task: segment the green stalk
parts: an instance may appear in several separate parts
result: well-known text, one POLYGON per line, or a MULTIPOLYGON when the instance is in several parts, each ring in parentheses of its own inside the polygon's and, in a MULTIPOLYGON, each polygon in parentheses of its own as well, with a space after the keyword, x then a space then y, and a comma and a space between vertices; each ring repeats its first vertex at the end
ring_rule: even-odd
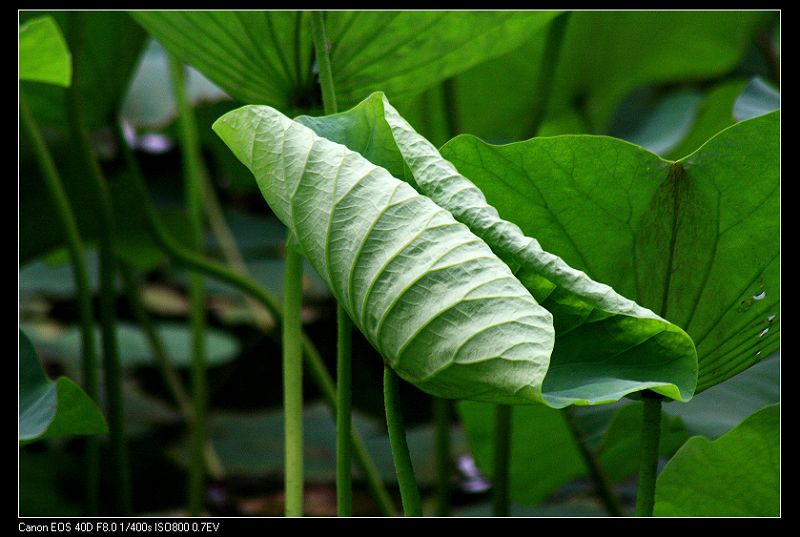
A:
MULTIPOLYGON (((202 276, 193 272, 189 277, 190 317, 192 344, 191 386, 194 415, 191 431, 191 454, 189 478, 189 516, 198 516, 202 513, 205 476, 204 452, 206 443, 207 415, 208 398, 207 393, 205 331, 205 288, 202 276)), ((185 74, 183 64, 173 56, 170 56, 170 67, 175 99, 177 103, 185 180, 185 195, 191 231, 192 248, 202 252, 204 236, 202 201, 203 197, 203 175, 200 148, 194 114, 186 96, 185 85, 185 74)))
MULTIPOLYGON (((352 321, 342 306, 337 303, 337 329, 338 333, 337 358, 337 458, 337 515, 342 516, 352 516, 352 447, 351 443, 352 429, 352 396, 351 392, 352 360, 351 353, 352 321)), ((324 113, 328 115, 337 113, 337 105, 326 32, 323 12, 315 11, 311 13, 312 33, 319 73, 320 83, 323 99, 324 113)))
POLYGON ((421 501, 407 443, 403 420, 399 389, 399 378, 391 367, 384 365, 384 396, 387 425, 392 453, 405 516, 409 517, 413 516, 418 517, 422 516, 421 501))
POLYGON ((290 232, 287 241, 284 281, 284 304, 282 341, 283 353, 283 394, 285 425, 285 516, 303 516, 303 418, 302 321, 301 317, 302 295, 303 258, 291 243, 293 239, 290 232))
MULTIPOLYGON (((20 86, 19 97, 21 123, 31 141, 46 186, 65 237, 73 272, 73 277, 77 291, 82 347, 82 369, 83 385, 86 392, 93 401, 98 401, 99 390, 98 386, 97 355, 93 326, 92 295, 85 258, 85 254, 76 219, 62 182, 49 151, 30 110, 24 90, 20 86)), ((99 513, 99 438, 90 436, 86 440, 85 466, 86 476, 87 514, 91 516, 99 513)))
POLYGON ((436 516, 443 517, 449 516, 451 511, 450 494, 450 475, 451 471, 450 446, 451 400, 434 397, 433 404, 435 431, 434 446, 436 469, 436 516))
POLYGON ((546 43, 534 92, 535 99, 529 122, 525 131, 531 137, 536 136, 546 115, 554 83, 554 76, 558 63, 561 47, 563 43, 565 31, 571 14, 568 10, 556 16, 550 24, 546 43))
POLYGON ((640 461, 636 508, 636 517, 652 517, 654 506, 661 425, 661 414, 662 396, 651 391, 642 391, 643 402, 640 461))
MULTIPOLYGON (((238 289, 243 293, 256 299, 276 320, 279 325, 283 322, 282 305, 275 296, 252 279, 237 273, 223 265, 185 248, 173 238, 161 221, 152 203, 134 155, 124 138, 121 126, 116 124, 116 136, 130 171, 130 176, 138 197, 137 201, 144 213, 150 234, 165 252, 191 270, 207 275, 238 289)), ((365 447, 363 440, 357 430, 353 429, 352 434, 353 449, 355 458, 362 470, 381 511, 388 516, 395 516, 397 511, 375 465, 365 447)), ((309 337, 303 333, 303 356, 312 378, 321 392, 325 402, 334 414, 337 412, 336 387, 318 351, 309 337)))
POLYGON ((493 478, 494 489, 493 494, 493 516, 500 517, 510 516, 510 465, 512 434, 513 407, 509 405, 496 405, 496 412, 494 455, 493 478))
POLYGON ((352 516, 352 418, 351 414, 352 406, 352 369, 351 364, 352 322, 341 306, 337 306, 337 397, 336 428, 337 432, 336 441, 336 472, 337 516, 352 516))
POLYGON ((588 444, 584 433, 578 426, 571 408, 568 407, 562 410, 562 414, 571 433, 578 447, 593 483, 596 492, 600 498, 610 516, 617 517, 625 516, 604 467, 594 452, 588 444))
POLYGON ((109 429, 118 515, 130 515, 132 509, 130 472, 124 426, 124 409, 122 393, 122 371, 118 351, 115 313, 116 289, 116 272, 114 246, 114 219, 111 199, 107 184, 93 150, 84 114, 85 107, 78 89, 78 82, 82 74, 83 66, 81 60, 85 43, 85 14, 81 12, 70 13, 69 44, 73 59, 73 84, 67 91, 67 109, 71 134, 79 157, 82 161, 87 175, 87 186, 93 190, 99 226, 100 312, 104 373, 109 429))
POLYGON ((328 53, 328 42, 324 18, 324 13, 319 11, 313 11, 311 15, 312 35, 319 72, 320 84, 322 92, 324 109, 326 115, 336 113, 337 107, 330 57, 328 53))

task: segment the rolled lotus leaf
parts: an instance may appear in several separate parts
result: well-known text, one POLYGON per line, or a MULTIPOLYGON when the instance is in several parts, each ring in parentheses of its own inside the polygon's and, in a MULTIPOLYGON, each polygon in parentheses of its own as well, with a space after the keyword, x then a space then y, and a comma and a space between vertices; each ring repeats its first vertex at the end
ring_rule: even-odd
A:
POLYGON ((301 250, 364 335, 400 376, 433 395, 508 404, 542 402, 542 388, 554 343, 553 316, 541 307, 503 261, 496 257, 489 246, 443 208, 362 155, 323 137, 268 106, 247 106, 228 113, 213 124, 216 132, 255 176, 264 197, 278 218, 295 234, 301 250))

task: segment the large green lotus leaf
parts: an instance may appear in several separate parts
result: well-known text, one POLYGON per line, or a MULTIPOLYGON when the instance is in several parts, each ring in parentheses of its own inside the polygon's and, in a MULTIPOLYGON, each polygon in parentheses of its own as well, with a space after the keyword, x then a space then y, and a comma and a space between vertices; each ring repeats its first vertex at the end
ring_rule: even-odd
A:
MULTIPOLYGON (((327 30, 335 85, 340 105, 354 104, 374 90, 381 89, 392 95, 412 95, 481 62, 509 51, 518 46, 532 33, 543 27, 557 13, 553 12, 444 12, 332 11, 327 14, 327 30)), ((235 98, 247 103, 266 104, 284 111, 305 110, 321 104, 317 95, 310 30, 310 14, 306 12, 212 12, 161 11, 157 12, 134 12, 132 16, 169 50, 196 68, 235 98)))
MULTIPOLYGON (((525 233, 536 236, 545 250, 557 254, 568 263, 685 329, 695 342, 699 361, 698 392, 739 373, 779 347, 779 111, 733 125, 707 142, 699 151, 677 162, 670 162, 629 143, 607 137, 571 136, 540 138, 504 146, 492 146, 470 136, 459 136, 443 147, 441 152, 480 188, 501 216, 519 225, 525 233)), ((548 374, 545 391, 557 378, 548 374)))
MULTIPOLYGON (((145 41, 146 34, 126 13, 115 11, 82 12, 85 22, 83 52, 73 59, 75 74, 74 82, 85 104, 85 117, 90 128, 103 127, 115 121, 130 78, 145 41)), ((63 126, 67 124, 66 93, 63 88, 38 84, 28 84, 25 89, 35 117, 46 125, 63 126)), ((70 31, 74 13, 60 11, 51 13, 70 43, 70 31)), ((42 13, 38 12, 21 12, 20 19, 25 20, 42 13)))
POLYGON ((39 361, 32 343, 24 333, 20 330, 19 341, 20 345, 19 358, 19 418, 18 435, 20 441, 27 442, 45 438, 51 438, 69 435, 93 435, 102 434, 107 431, 106 423, 100 410, 84 391, 71 380, 63 376, 54 381, 48 379, 39 361))
POLYGON ((654 512, 656 516, 780 516, 780 407, 776 404, 764 408, 753 414, 732 430, 714 441, 701 437, 692 437, 667 464, 658 477, 654 512))
POLYGON ((331 52, 332 69, 337 98, 347 105, 356 104, 374 91, 383 91, 394 98, 414 95, 473 66, 517 48, 531 35, 542 31, 559 12, 470 11, 438 12, 412 11, 393 12, 371 11, 333 12, 328 14, 328 38, 332 45, 331 52))
POLYGON ((552 315, 540 306, 489 247, 445 210, 387 171, 346 147, 322 137, 270 107, 250 105, 228 113, 214 123, 214 129, 238 157, 250 169, 271 209, 298 239, 300 249, 369 341, 402 377, 436 396, 508 403, 542 402, 541 385, 548 368, 553 342, 552 315))
MULTIPOLYGON (((436 148, 414 131, 379 92, 348 112, 322 118, 303 117, 298 119, 324 137, 342 143, 410 183, 483 239, 512 270, 539 303, 553 313, 556 333, 556 342, 545 384, 544 398, 550 406, 559 407, 575 404, 596 404, 614 401, 629 393, 649 388, 674 399, 689 400, 696 384, 696 358, 693 343, 681 329, 619 294, 607 285, 594 281, 545 249, 534 238, 554 231, 542 228, 521 230, 517 225, 502 219, 477 188, 440 155, 436 148)), ((591 167, 595 160, 582 165, 591 167)))
POLYGON ((571 99, 583 94, 586 100, 586 110, 594 125, 603 125, 619 101, 631 90, 640 86, 710 78, 724 74, 740 61, 751 42, 754 32, 765 24, 770 17, 769 13, 732 11, 724 12, 604 11, 582 12, 574 12, 566 32, 552 91, 557 100, 554 104, 568 106, 571 99))
POLYGON ((190 64, 235 98, 247 103, 264 103, 283 109, 294 109, 303 106, 315 84, 312 72, 313 52, 310 33, 310 13, 299 11, 148 11, 131 13, 132 17, 138 22, 168 50, 185 62, 190 64))
MULTIPOLYGON (((570 14, 553 82, 549 110, 553 117, 572 109, 579 109, 591 125, 587 130, 605 133, 610 118, 619 104, 631 91, 641 87, 716 78, 728 72, 741 61, 755 34, 774 14, 760 12, 600 11, 575 11, 570 14)), ((519 47, 493 61, 484 62, 459 75, 456 79, 458 109, 464 132, 471 133, 494 143, 505 143, 534 137, 528 120, 539 96, 535 91, 547 33, 538 31, 519 47), (477 115, 473 110, 489 110, 477 115)), ((586 132, 583 128, 570 133, 586 132)))
POLYGON ((28 21, 19 27, 19 80, 42 82, 64 87, 69 87, 71 80, 71 56, 65 41, 57 24, 52 17, 46 16, 28 21))

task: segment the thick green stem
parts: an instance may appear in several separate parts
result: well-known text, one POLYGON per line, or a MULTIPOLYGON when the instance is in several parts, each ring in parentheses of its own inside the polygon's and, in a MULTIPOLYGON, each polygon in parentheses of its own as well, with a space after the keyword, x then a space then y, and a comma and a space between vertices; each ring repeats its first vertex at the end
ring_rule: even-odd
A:
POLYGON ((512 438, 513 407, 509 405, 496 405, 496 411, 493 479, 493 516, 502 517, 510 516, 510 465, 512 438))
POLYGON ((613 490, 610 480, 602 464, 594 452, 588 444, 585 434, 577 425, 572 409, 568 407, 562 410, 562 414, 569 429, 578 447, 594 486, 596 492, 603 503, 607 511, 610 516, 619 517, 624 516, 621 506, 617 497, 613 490))
POLYGON ((564 40, 564 35, 571 13, 567 11, 557 16, 550 25, 548 33, 547 40, 540 67, 535 89, 533 93, 535 99, 529 122, 525 131, 530 137, 536 136, 546 115, 554 83, 554 76, 558 63, 561 47, 564 40))
MULTIPOLYGON (((199 516, 203 508, 205 473, 205 454, 208 398, 207 393, 205 335, 206 315, 204 280, 200 274, 192 273, 189 278, 190 316, 192 347, 191 385, 194 416, 191 431, 191 456, 189 478, 189 516, 199 516)), ((203 213, 203 194, 204 188, 202 163, 196 121, 185 91, 185 74, 183 64, 174 57, 170 56, 171 76, 178 113, 185 182, 185 194, 188 217, 190 223, 192 248, 202 252, 204 238, 203 213)))
POLYGON ((434 397, 433 402, 435 429, 434 445, 436 470, 436 516, 442 517, 449 516, 451 511, 450 492, 451 457, 450 438, 450 430, 452 415, 451 400, 434 397))
MULTIPOLYGON (((161 221, 151 201, 134 155, 126 142, 120 124, 116 129, 117 138, 131 172, 130 176, 151 235, 164 251, 191 270, 199 272, 223 282, 254 298, 265 307, 278 323, 282 323, 282 305, 278 299, 252 279, 232 271, 227 267, 183 247, 172 237, 161 221)), ((352 437, 354 457, 363 472, 381 511, 388 516, 395 516, 397 511, 375 465, 365 447, 363 440, 357 430, 352 429, 352 437)), ((335 415, 337 410, 335 384, 325 365, 319 352, 309 337, 304 332, 302 338, 304 359, 312 379, 320 390, 325 402, 335 415)))
POLYGON ((636 517, 649 517, 653 515, 655 495, 661 424, 661 414, 662 396, 648 391, 642 392, 643 402, 640 461, 636 508, 636 517))
POLYGON ((109 189, 92 147, 89 132, 85 118, 85 105, 78 89, 84 67, 81 59, 85 57, 83 52, 85 45, 85 14, 80 12, 70 14, 69 44, 73 59, 73 84, 67 91, 67 110, 74 147, 83 164, 87 180, 86 184, 93 192, 99 225, 100 317, 102 337, 103 362, 110 440, 116 492, 117 513, 124 516, 130 514, 132 507, 130 473, 124 423, 124 407, 122 393, 122 372, 117 343, 116 320, 116 263, 114 249, 114 217, 109 189))
POLYGON ((335 91, 331 67, 330 57, 328 53, 328 42, 324 20, 325 14, 319 11, 314 11, 311 13, 312 35, 319 72, 319 77, 322 93, 324 110, 326 115, 336 113, 337 107, 335 91))
POLYGON ((391 367, 384 365, 384 399, 389 438, 405 517, 422 516, 421 501, 408 447, 403 420, 399 389, 399 378, 391 367))
POLYGON ((302 323, 301 316, 303 263, 302 256, 291 244, 291 233, 287 239, 284 281, 284 306, 282 339, 283 355, 283 394, 285 426, 285 516, 303 516, 303 426, 302 323))
POLYGON ((337 512, 338 516, 352 516, 352 419, 351 415, 352 405, 352 371, 351 364, 352 322, 347 313, 341 306, 337 304, 337 375, 336 380, 337 384, 336 441, 336 472, 337 512))
MULTIPOLYGON (((82 343, 82 373, 84 389, 93 401, 98 401, 99 390, 98 385, 97 353, 94 335, 94 321, 92 307, 92 292, 90 287, 84 249, 75 216, 62 182, 49 151, 30 110, 24 90, 20 87, 19 98, 21 122, 31 142, 48 192, 51 198, 60 227, 63 231, 73 271, 73 276, 77 292, 82 343)), ((86 470, 87 515, 97 515, 99 508, 99 438, 89 437, 86 441, 85 463, 86 470)))

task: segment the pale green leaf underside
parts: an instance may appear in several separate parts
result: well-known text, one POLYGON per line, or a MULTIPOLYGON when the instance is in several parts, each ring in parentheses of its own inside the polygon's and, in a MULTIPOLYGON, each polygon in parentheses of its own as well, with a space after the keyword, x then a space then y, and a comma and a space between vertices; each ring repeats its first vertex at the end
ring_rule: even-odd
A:
POLYGON ((313 131, 267 106, 247 106, 224 115, 213 128, 253 173, 266 200, 279 219, 291 229, 305 255, 356 324, 382 356, 402 377, 434 395, 502 403, 541 402, 541 385, 547 370, 554 339, 551 314, 538 304, 491 249, 448 212, 385 170, 344 146, 316 135, 313 131))
POLYGON ((97 406, 82 389, 67 377, 59 377, 54 383, 46 377, 37 357, 33 345, 24 333, 20 332, 19 377, 19 441, 26 441, 70 435, 93 435, 105 433, 107 429, 101 412, 97 406))
POLYGON ((653 310, 685 330, 695 341, 699 362, 698 392, 733 376, 776 350, 779 344, 779 224, 778 111, 728 127, 676 166, 632 144, 606 137, 580 135, 542 138, 496 147, 469 136, 459 136, 442 147, 442 153, 480 188, 502 217, 518 224, 526 234, 535 235, 544 248, 598 280, 609 283, 620 293, 653 310))
MULTIPOLYGON (((551 20, 557 12, 519 12, 331 11, 326 14, 334 83, 340 105, 354 104, 378 88, 394 96, 414 95, 483 61, 510 51, 551 20)), ((247 103, 266 104, 285 111, 310 108, 316 99, 309 12, 158 11, 132 13, 133 17, 174 54, 192 65, 235 98, 247 103)))
POLYGON ((696 381, 696 357, 692 341, 681 329, 619 294, 607 285, 594 281, 542 248, 533 237, 548 233, 547 229, 526 230, 528 236, 516 225, 502 219, 475 186, 446 161, 430 143, 414 131, 381 94, 376 93, 348 112, 322 118, 303 117, 298 119, 324 137, 342 143, 410 183, 482 238, 511 269, 536 300, 553 314, 557 339, 544 388, 544 397, 550 405, 595 404, 616 400, 631 392, 649 388, 676 399, 689 400, 696 381))
POLYGON ((55 20, 48 16, 32 20, 20 26, 19 31, 19 80, 42 82, 67 87, 71 81, 71 56, 63 36, 55 20))
POLYGON ((736 427, 716 440, 710 441, 702 437, 694 437, 687 441, 668 463, 658 477, 654 512, 655 516, 780 516, 780 405, 770 405, 753 414, 736 427))

